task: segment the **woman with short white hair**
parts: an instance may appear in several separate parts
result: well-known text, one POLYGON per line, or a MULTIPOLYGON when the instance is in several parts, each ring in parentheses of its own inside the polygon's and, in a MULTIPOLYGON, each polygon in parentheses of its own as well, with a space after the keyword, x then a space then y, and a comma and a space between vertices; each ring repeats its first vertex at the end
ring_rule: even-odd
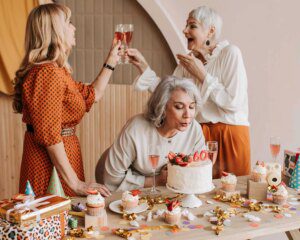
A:
MULTIPOLYGON (((177 54, 179 64, 173 73, 175 76, 182 77, 192 78, 200 90, 203 105, 196 119, 202 124, 204 134, 207 140, 211 140, 218 141, 219 147, 218 157, 214 167, 214 177, 217 178, 221 176, 222 171, 232 172, 237 175, 247 175, 250 171, 250 145, 248 111, 247 77, 240 49, 236 46, 231 44, 227 41, 219 41, 222 25, 222 19, 213 9, 203 6, 195 9, 190 12, 186 22, 186 26, 183 32, 187 40, 187 47, 190 51, 188 55, 182 54, 177 54)), ((129 49, 127 52, 131 62, 139 69, 141 75, 136 80, 136 89, 153 91, 160 80, 150 68, 145 59, 139 51, 135 49, 129 49)))
MULTIPOLYGON (((122 130, 118 137, 110 148, 107 156, 105 160, 104 175, 104 184, 112 191, 121 191, 145 187, 150 187, 153 185, 152 178, 152 167, 148 157, 148 147, 154 144, 161 148, 160 156, 167 156, 169 151, 190 154, 205 148, 205 141, 200 124, 194 118, 199 109, 200 101, 200 94, 196 86, 191 80, 179 78, 172 76, 161 81, 158 85, 148 101, 147 108, 144 115, 138 115, 129 120, 122 130)), ((157 176, 156 181, 156 185, 166 185, 167 173, 164 167, 167 162, 166 158, 161 158, 156 169, 157 176)))

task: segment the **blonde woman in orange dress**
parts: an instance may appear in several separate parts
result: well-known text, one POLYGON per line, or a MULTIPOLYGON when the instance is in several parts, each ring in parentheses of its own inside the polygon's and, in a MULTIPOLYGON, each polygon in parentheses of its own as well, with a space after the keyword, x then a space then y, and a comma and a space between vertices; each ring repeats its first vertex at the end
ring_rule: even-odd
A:
POLYGON ((15 95, 13 105, 15 112, 23 114, 23 121, 27 127, 25 135, 19 187, 20 192, 24 194, 26 181, 29 180, 36 195, 46 194, 53 166, 57 168, 66 196, 87 195, 87 190, 91 188, 96 189, 104 196, 110 195, 109 190, 103 185, 94 183, 90 184, 85 182, 83 164, 79 142, 74 130, 86 112, 88 112, 94 103, 101 99, 116 64, 119 59, 118 50, 120 43, 114 42, 105 62, 96 79, 89 85, 74 81, 71 75, 71 68, 68 62, 68 56, 75 43, 75 28, 70 21, 71 13, 68 7, 57 4, 45 4, 37 7, 31 11, 27 21, 25 41, 25 55, 20 67, 16 73, 15 82, 15 95))

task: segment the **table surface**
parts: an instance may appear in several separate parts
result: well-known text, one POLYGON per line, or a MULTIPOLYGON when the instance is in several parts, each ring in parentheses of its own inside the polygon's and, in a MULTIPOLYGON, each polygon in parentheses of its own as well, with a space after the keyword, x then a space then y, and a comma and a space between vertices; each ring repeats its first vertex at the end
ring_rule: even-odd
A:
MULTIPOLYGON (((187 209, 197 217, 194 221, 189 221, 183 216, 179 225, 184 229, 184 230, 174 233, 167 229, 163 229, 149 232, 150 233, 142 238, 138 235, 133 235, 138 239, 149 239, 153 240, 164 239, 223 239, 236 239, 250 239, 256 237, 282 232, 287 232, 289 239, 298 239, 300 224, 300 201, 296 201, 300 196, 295 190, 289 188, 289 197, 288 202, 289 208, 285 208, 285 212, 278 215, 277 213, 263 211, 250 213, 251 215, 258 216, 262 220, 258 223, 253 223, 244 218, 242 213, 230 218, 231 222, 231 226, 225 226, 223 230, 218 237, 212 229, 212 225, 208 220, 209 217, 203 215, 206 211, 214 209, 218 205, 224 210, 232 207, 229 203, 217 201, 212 199, 215 194, 215 190, 209 193, 198 195, 203 204, 200 208, 187 209), (210 200, 214 204, 210 204, 205 201, 210 200), (200 226, 200 228, 192 229, 196 226, 200 226)), ((120 228, 133 228, 128 221, 122 219, 122 215, 112 212, 108 207, 110 202, 121 199, 121 193, 113 193, 110 197, 106 198, 106 209, 108 217, 108 229, 103 229, 106 231, 101 231, 101 235, 106 239, 121 239, 121 238, 113 234, 111 229, 120 228)), ((162 216, 149 222, 144 220, 138 221, 140 225, 155 226, 166 225, 162 216)), ((247 182, 248 177, 242 176, 244 177, 238 177, 237 190, 240 190, 241 194, 246 194, 247 182)), ((160 187, 163 197, 168 196, 174 196, 177 195, 164 187, 160 187)), ((85 198, 74 198, 72 202, 85 202, 85 198)), ((150 210, 154 212, 157 209, 165 208, 165 205, 156 205, 154 209, 150 210)), ((213 180, 217 190, 220 185, 220 180, 213 180)), ((245 212, 246 209, 242 208, 237 208, 238 212, 245 212)), ((147 211, 140 214, 146 216, 149 211, 147 211)), ((271 205, 273 203, 265 202, 271 205)))

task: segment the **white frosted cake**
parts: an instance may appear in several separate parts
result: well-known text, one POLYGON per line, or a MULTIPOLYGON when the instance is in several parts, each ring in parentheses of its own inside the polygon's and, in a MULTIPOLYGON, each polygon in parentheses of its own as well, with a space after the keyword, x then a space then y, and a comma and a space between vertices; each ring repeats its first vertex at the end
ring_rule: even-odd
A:
POLYGON ((173 189, 183 193, 199 194, 211 191, 214 187, 212 180, 212 164, 211 160, 204 160, 200 161, 195 161, 191 162, 184 166, 176 165, 168 162, 168 170, 167 185, 173 189))

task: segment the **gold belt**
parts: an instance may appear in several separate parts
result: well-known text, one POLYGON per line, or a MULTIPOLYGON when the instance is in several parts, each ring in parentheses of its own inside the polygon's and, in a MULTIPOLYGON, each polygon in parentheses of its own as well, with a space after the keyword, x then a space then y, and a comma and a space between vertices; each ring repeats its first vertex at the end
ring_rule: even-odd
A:
MULTIPOLYGON (((70 127, 72 128, 63 128, 61 131, 61 136, 63 136, 63 137, 75 135, 75 129, 76 131, 75 127, 70 127)), ((28 124, 26 124, 27 130, 29 132, 34 133, 34 127, 32 125, 28 124)))

